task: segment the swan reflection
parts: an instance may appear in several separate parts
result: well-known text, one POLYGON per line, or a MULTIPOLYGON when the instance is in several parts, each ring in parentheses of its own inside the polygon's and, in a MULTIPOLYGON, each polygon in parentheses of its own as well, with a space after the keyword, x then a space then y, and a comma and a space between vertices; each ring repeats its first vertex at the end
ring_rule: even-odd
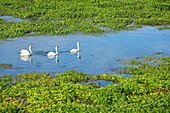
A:
POLYGON ((20 56, 20 59, 23 61, 30 61, 28 62, 32 63, 32 57, 30 56, 20 56))
POLYGON ((53 58, 56 56, 48 56, 48 58, 52 59, 53 58))
POLYGON ((77 58, 80 59, 81 58, 80 53, 78 50, 77 54, 77 58))
POLYGON ((53 59, 51 58, 55 58, 56 63, 60 62, 59 61, 58 58, 60 56, 57 55, 55 56, 48 56, 48 58, 53 59))
POLYGON ((56 55, 56 64, 59 62, 58 57, 58 55, 56 55))

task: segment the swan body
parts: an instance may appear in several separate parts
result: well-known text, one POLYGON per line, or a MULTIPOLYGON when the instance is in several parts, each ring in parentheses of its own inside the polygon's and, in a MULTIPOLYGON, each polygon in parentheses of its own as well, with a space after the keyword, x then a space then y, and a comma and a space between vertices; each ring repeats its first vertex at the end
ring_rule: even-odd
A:
POLYGON ((80 42, 77 42, 77 49, 72 49, 71 48, 70 53, 77 53, 80 49, 79 44, 80 46, 80 42))
POLYGON ((29 46, 29 50, 22 49, 20 52, 20 56, 31 56, 32 54, 32 46, 29 46))
POLYGON ((56 52, 48 52, 47 56, 50 58, 52 58, 57 55, 58 55, 58 46, 55 47, 56 52))

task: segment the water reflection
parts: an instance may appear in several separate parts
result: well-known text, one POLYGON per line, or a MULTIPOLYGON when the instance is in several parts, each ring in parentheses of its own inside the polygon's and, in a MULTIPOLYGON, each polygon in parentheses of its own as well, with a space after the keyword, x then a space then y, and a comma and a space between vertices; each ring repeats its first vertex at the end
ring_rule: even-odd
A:
POLYGON ((56 55, 55 59, 56 57, 56 64, 59 63, 58 55, 56 55))
MULTIPOLYGON (((46 56, 50 59, 51 59, 55 58, 56 64, 59 63, 59 53, 58 55, 48 56, 46 56)), ((77 58, 80 59, 81 59, 80 52, 78 50, 77 54, 77 58)), ((64 52, 61 52, 60 55, 63 53, 64 55, 64 52)), ((64 61, 64 58, 62 58, 63 59, 64 61)), ((74 52, 74 54, 75 54, 75 53, 74 52)), ((71 53, 71 55, 72 55, 72 54, 71 53)), ((65 59, 65 60, 66 60, 67 59, 65 59)))
POLYGON ((81 58, 80 53, 78 50, 77 54, 77 58, 80 59, 81 58))
POLYGON ((51 56, 46 56, 51 59, 56 57, 55 56, 55 55, 51 56))
POLYGON ((28 62, 32 63, 32 57, 30 56, 20 56, 20 59, 23 61, 30 61, 28 62))
POLYGON ((53 56, 55 55, 51 56, 46 56, 51 59, 55 58, 56 65, 58 62, 59 64, 59 58, 58 60, 59 56, 60 55, 53 56))
POLYGON ((76 51, 78 52, 70 52, 71 55, 76 54, 77 54, 77 58, 80 59, 81 58, 80 53, 80 51, 76 51))

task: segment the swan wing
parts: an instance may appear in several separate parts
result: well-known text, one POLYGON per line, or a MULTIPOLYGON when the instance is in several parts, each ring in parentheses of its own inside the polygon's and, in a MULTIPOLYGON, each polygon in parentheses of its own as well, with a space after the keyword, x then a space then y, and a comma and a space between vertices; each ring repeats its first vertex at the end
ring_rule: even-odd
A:
POLYGON ((78 49, 72 49, 71 48, 70 53, 74 53, 78 52, 78 49))
POLYGON ((20 51, 22 53, 20 54, 21 56, 26 55, 30 55, 30 52, 28 50, 24 50, 24 49, 20 51))
POLYGON ((57 54, 54 52, 50 52, 46 55, 49 56, 55 56, 57 54))

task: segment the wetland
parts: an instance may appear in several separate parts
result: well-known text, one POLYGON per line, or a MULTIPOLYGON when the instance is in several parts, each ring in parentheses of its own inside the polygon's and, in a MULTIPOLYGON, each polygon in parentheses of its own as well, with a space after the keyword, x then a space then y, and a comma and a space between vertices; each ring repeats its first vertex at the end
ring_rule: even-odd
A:
POLYGON ((139 113, 162 112, 166 113, 170 112, 170 45, 170 0, 80 0, 62 0, 58 1, 54 0, 1 0, 0 3, 0 96, 0 112, 4 113, 21 112, 81 112, 85 113, 94 112, 121 112, 132 112, 139 113), (27 49, 29 45, 33 46, 33 52, 32 56, 20 57, 20 50, 27 49), (54 51, 57 44, 59 53, 58 57, 48 58, 46 54, 50 51, 54 51), (76 47, 78 40, 80 43, 80 51, 75 54, 70 54, 69 50, 76 47))

